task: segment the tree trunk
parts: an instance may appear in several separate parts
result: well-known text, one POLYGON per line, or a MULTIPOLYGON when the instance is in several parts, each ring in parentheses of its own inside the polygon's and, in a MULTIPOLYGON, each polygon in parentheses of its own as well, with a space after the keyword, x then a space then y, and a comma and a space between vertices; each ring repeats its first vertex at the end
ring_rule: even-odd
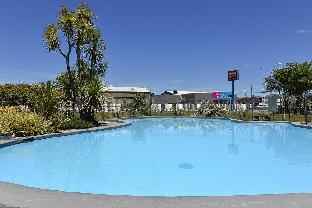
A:
POLYGON ((93 77, 95 73, 96 56, 96 50, 97 50, 95 46, 92 48, 91 59, 91 65, 90 69, 91 67, 90 73, 90 77, 93 77))
POLYGON ((79 75, 80 73, 82 68, 81 57, 81 50, 80 45, 77 45, 76 52, 76 63, 78 71, 79 75))
POLYGON ((69 53, 66 57, 66 63, 67 71, 69 78, 70 90, 69 95, 70 93, 70 99, 72 103, 71 102, 72 107, 72 111, 75 112, 76 108, 76 95, 75 91, 73 75, 70 67, 70 59, 69 61, 70 56, 69 53))
POLYGON ((290 107, 290 103, 288 99, 287 100, 287 105, 288 117, 288 121, 290 121, 291 117, 291 113, 290 110, 291 112, 290 107))

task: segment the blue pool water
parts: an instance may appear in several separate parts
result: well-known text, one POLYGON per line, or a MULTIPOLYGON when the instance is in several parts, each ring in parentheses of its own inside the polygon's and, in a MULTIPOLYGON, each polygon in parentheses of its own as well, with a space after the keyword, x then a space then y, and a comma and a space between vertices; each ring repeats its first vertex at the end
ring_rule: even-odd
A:
POLYGON ((100 132, 55 138, 27 143, 0 149, 0 181, 10 182, 40 188, 74 192, 121 195, 160 196, 200 196, 223 195, 288 193, 301 192, 312 192, 312 130, 294 127, 287 124, 262 123, 257 124, 245 123, 236 123, 226 120, 179 118, 164 118, 162 119, 153 119, 133 120, 133 125, 128 127, 100 132))

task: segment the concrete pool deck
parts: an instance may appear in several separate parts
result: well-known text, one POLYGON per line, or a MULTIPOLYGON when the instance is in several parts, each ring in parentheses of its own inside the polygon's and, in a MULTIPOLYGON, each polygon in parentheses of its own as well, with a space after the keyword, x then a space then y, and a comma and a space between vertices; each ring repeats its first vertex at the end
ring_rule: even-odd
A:
POLYGON ((296 194, 274 195, 242 196, 222 197, 144 197, 118 196, 98 195, 74 193, 68 193, 57 191, 51 191, 25 187, 23 186, 0 182, 0 208, 10 208, 14 207, 23 208, 236 208, 240 207, 247 208, 312 208, 312 194, 296 194))

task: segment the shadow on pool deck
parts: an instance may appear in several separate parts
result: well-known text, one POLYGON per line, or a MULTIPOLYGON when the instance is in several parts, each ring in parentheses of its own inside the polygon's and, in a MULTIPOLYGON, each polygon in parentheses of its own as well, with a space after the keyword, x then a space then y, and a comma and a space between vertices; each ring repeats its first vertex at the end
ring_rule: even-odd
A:
POLYGON ((274 195, 244 196, 222 197, 143 197, 121 196, 94 195, 90 194, 70 193, 55 191, 51 191, 25 187, 23 186, 0 182, 0 208, 12 208, 18 207, 23 208, 235 208, 239 207, 250 208, 312 208, 312 194, 296 194, 274 195), (4 207, 1 204, 7 205, 4 207))

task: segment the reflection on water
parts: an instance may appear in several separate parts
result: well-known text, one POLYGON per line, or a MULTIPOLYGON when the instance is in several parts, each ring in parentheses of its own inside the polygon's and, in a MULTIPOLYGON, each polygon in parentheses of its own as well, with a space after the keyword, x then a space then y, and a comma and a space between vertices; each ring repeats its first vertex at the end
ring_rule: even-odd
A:
POLYGON ((280 126, 272 129, 272 137, 266 137, 266 144, 267 148, 273 150, 277 158, 285 159, 291 164, 299 164, 301 163, 312 164, 312 134, 310 129, 300 129, 301 131, 298 130, 298 128, 286 126, 282 127, 280 126))
POLYGON ((262 123, 234 123, 226 120, 210 119, 200 119, 196 118, 184 119, 178 119, 165 118, 161 119, 151 119, 146 122, 143 120, 135 120, 132 128, 127 130, 131 134, 131 138, 135 141, 145 141, 151 133, 156 134, 160 137, 166 134, 174 133, 180 135, 187 135, 192 133, 192 139, 196 139, 197 137, 205 137, 208 139, 218 139, 218 137, 224 137, 228 138, 227 148, 229 153, 235 155, 239 154, 241 144, 249 143, 256 145, 260 143, 264 145, 268 150, 272 150, 276 158, 287 160, 290 164, 303 163, 312 163, 312 131, 309 129, 302 129, 286 124, 262 123))
POLYGON ((180 165, 179 163, 179 168, 184 169, 192 169, 195 167, 190 163, 181 163, 180 165))
POLYGON ((234 125, 231 125, 231 142, 232 143, 228 144, 228 151, 230 154, 237 155, 239 152, 239 146, 235 141, 235 129, 234 125))

